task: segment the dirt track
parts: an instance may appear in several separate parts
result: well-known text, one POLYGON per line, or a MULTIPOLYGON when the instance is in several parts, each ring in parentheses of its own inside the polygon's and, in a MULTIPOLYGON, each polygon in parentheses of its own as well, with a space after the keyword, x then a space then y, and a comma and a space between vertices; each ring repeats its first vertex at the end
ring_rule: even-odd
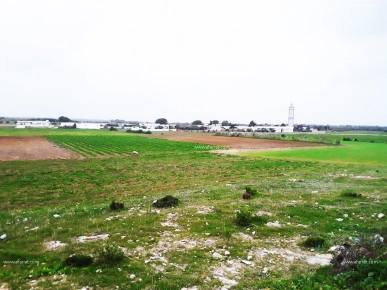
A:
MULTIPOLYGON (((292 141, 270 140, 250 138, 236 137, 218 136, 214 136, 208 133, 172 133, 174 134, 153 135, 152 138, 158 138, 179 141, 193 142, 212 145, 222 147, 230 147, 233 149, 239 149, 242 151, 250 149, 259 149, 264 150, 278 148, 310 147, 320 146, 320 144, 303 142, 292 141)), ((213 148, 216 149, 223 149, 221 148, 213 148)))
POLYGON ((0 137, 0 161, 19 160, 34 160, 57 159, 69 159, 80 158, 79 156, 65 149, 56 146, 48 141, 44 138, 40 137, 0 137))

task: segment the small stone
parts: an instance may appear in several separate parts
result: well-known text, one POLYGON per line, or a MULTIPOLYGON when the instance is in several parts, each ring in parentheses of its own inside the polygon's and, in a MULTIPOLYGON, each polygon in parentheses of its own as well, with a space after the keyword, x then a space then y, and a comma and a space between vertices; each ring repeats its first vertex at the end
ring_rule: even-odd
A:
POLYGON ((379 215, 378 213, 378 218, 380 219, 384 217, 384 214, 380 213, 379 215))
POLYGON ((340 222, 343 221, 343 220, 344 219, 340 218, 335 219, 340 222))
POLYGON ((224 253, 224 255, 229 256, 230 254, 230 252, 226 250, 224 253))
POLYGON ((252 262, 245 260, 241 260, 241 262, 247 265, 252 265, 252 262))
POLYGON ((265 274, 268 272, 268 268, 264 267, 263 271, 261 272, 265 274))
POLYGON ((60 217, 60 215, 58 214, 54 214, 53 217, 56 218, 60 217))
POLYGON ((346 218, 348 217, 348 214, 344 214, 343 217, 346 218))
POLYGON ((0 240, 2 240, 6 239, 7 235, 5 234, 4 234, 0 236, 0 240))
POLYGON ((97 273, 102 273, 102 270, 101 269, 97 269, 96 272, 97 273))
POLYGON ((223 259, 223 256, 220 254, 216 252, 215 251, 212 255, 213 258, 216 259, 223 259))
POLYGON ((137 277, 133 274, 132 273, 129 277, 131 280, 135 279, 137 277))
POLYGON ((252 260, 252 256, 250 254, 247 258, 247 260, 250 260, 248 261, 252 260))
POLYGON ((314 194, 318 193, 318 191, 313 191, 310 193, 314 194))

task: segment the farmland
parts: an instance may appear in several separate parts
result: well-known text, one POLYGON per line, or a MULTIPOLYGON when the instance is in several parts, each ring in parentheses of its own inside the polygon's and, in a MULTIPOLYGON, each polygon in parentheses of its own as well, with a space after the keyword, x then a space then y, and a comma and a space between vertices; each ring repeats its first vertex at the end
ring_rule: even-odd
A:
POLYGON ((290 150, 285 151, 247 152, 241 153, 241 155, 253 157, 264 157, 284 159, 292 160, 313 161, 336 163, 353 163, 375 165, 375 166, 387 164, 387 148, 386 144, 361 142, 347 142, 341 142, 342 146, 316 149, 290 150))
MULTIPOLYGON (((309 262, 329 254, 328 247, 346 242, 354 244, 355 239, 366 240, 378 234, 386 237, 386 216, 379 218, 380 214, 387 215, 387 179, 386 140, 381 136, 374 142, 342 142, 342 146, 249 153, 245 156, 210 153, 211 148, 194 143, 157 139, 119 132, 68 130, 22 130, 0 129, 0 137, 39 136, 83 158, 73 159, 0 161, 0 235, 7 234, 6 239, 0 241, 0 283, 11 289, 80 289, 87 286, 96 289, 180 289, 196 286, 200 289, 219 289, 224 286, 234 289, 303 289, 318 289, 323 283, 337 285, 327 289, 343 289, 345 284, 325 264, 309 262), (109 234, 108 243, 119 246, 125 253, 125 259, 109 266, 94 263, 86 267, 71 267, 64 265, 65 259, 74 254, 92 255, 95 259, 106 244, 106 240, 77 242, 76 237, 109 234), (238 211, 262 214, 260 221, 244 228, 234 222, 238 211), (174 208, 156 209, 152 203, 166 195, 171 195, 180 199, 180 204, 174 208), (300 243, 309 237, 324 237, 324 245, 304 247, 300 243), (247 185, 257 190, 257 195, 249 200, 241 199, 247 185), (113 199, 125 204, 124 210, 112 211, 109 206, 113 199), (50 249, 44 245, 53 241, 59 241, 66 246, 50 249), (133 150, 141 152, 139 157, 131 156, 133 150), (356 198, 346 197, 345 193, 358 194, 356 198), (9 261, 30 261, 23 264, 9 261)), ((374 270, 373 285, 385 285, 374 270)))

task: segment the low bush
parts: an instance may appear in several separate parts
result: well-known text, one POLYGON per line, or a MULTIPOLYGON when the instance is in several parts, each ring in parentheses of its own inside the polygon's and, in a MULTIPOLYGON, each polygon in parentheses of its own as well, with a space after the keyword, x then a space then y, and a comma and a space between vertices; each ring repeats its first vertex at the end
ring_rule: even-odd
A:
POLYGON ((124 208, 124 203, 117 202, 113 200, 111 204, 110 205, 110 209, 113 210, 119 210, 124 208))
POLYGON ((245 187, 246 193, 247 193, 251 195, 252 196, 256 196, 258 194, 257 190, 249 186, 247 186, 245 187))
POLYGON ((153 203, 153 207, 154 206, 158 208, 165 208, 177 206, 179 203, 179 199, 174 197, 170 195, 168 195, 160 199, 153 203))
POLYGON ((67 258, 66 257, 65 264, 66 266, 75 267, 85 267, 90 265, 93 263, 93 259, 91 256, 83 255, 73 255, 67 258))
POLYGON ((108 130, 113 131, 117 131, 117 129, 113 127, 109 127, 111 128, 108 130))
POLYGON ((326 243, 324 238, 323 237, 315 236, 313 237, 309 237, 304 241, 301 244, 302 246, 312 248, 321 247, 326 243))
POLYGON ((362 197, 362 194, 356 193, 354 190, 350 189, 345 189, 347 190, 343 190, 340 195, 343 197, 347 197, 358 198, 362 197))
POLYGON ((123 261, 125 257, 124 252, 115 244, 107 242, 98 252, 97 250, 96 259, 96 263, 97 265, 106 266, 112 266, 117 264, 123 261))
POLYGON ((267 222, 267 218, 263 216, 255 216, 250 213, 250 212, 245 211, 241 211, 236 213, 236 217, 235 218, 234 223, 239 226, 246 227, 253 225, 261 225, 267 222))

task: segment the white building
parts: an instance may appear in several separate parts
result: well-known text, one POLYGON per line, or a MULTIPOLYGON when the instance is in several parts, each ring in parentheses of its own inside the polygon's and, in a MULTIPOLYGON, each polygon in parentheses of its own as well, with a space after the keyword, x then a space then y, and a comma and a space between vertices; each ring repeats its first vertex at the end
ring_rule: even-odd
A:
POLYGON ((170 129, 168 124, 149 123, 139 123, 139 125, 138 126, 128 127, 132 130, 135 131, 142 130, 144 131, 159 132, 176 131, 176 129, 170 129))
POLYGON ((16 128, 54 128, 54 126, 47 120, 45 121, 17 121, 15 129, 16 128))
POLYGON ((101 129, 105 128, 106 123, 84 123, 66 122, 61 122, 60 125, 60 127, 73 127, 75 123, 75 125, 77 129, 101 129))

